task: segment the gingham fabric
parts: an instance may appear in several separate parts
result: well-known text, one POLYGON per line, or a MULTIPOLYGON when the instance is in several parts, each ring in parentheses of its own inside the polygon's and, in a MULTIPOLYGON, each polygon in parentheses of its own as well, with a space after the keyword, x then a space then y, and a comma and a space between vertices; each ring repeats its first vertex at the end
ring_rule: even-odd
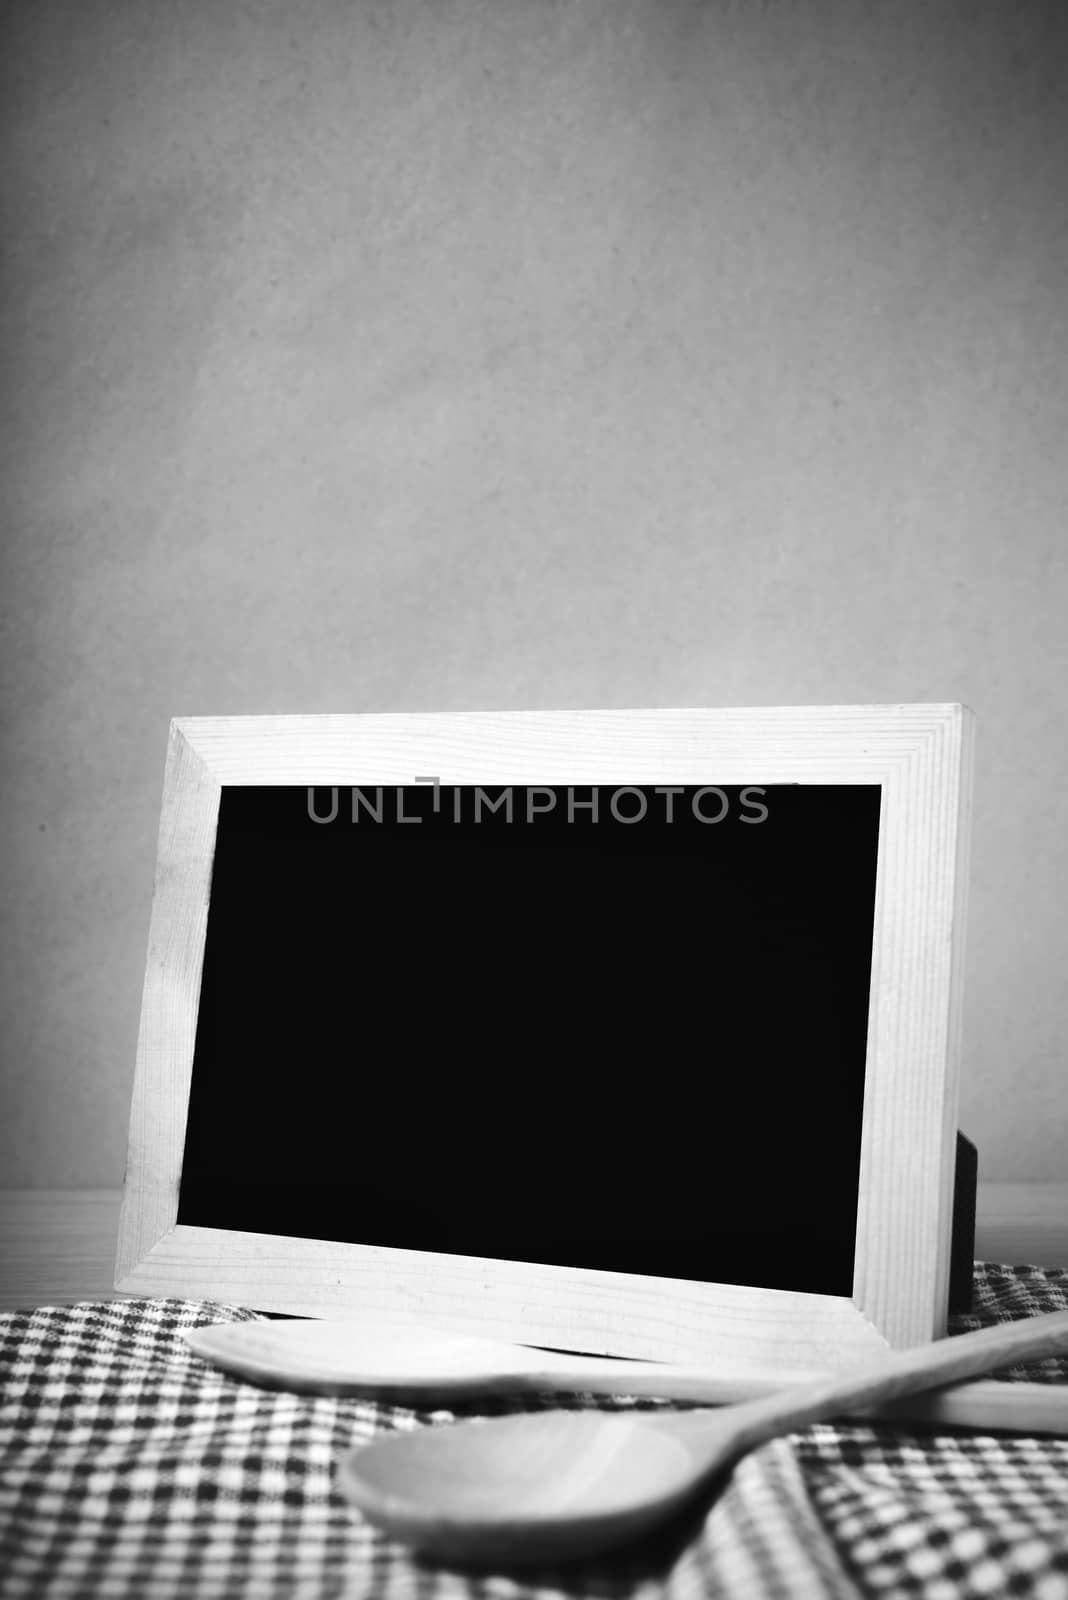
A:
MULTIPOLYGON (((241 1308, 174 1300, 137 1300, 38 1310, 0 1317, 3 1366, 0 1456, 0 1594, 6 1597, 263 1600, 693 1600, 916 1595, 936 1600, 1015 1596, 1068 1600, 1068 1440, 926 1432, 886 1426, 817 1426, 764 1447, 741 1462, 717 1501, 636 1548, 579 1567, 474 1576, 416 1563, 407 1551, 370 1528, 334 1489, 333 1467, 346 1447, 385 1431, 447 1421, 452 1413, 421 1414, 365 1401, 270 1392, 225 1375, 193 1356, 180 1332, 200 1323, 251 1319, 241 1308)), ((1068 1273, 979 1265, 974 1313, 959 1328, 1068 1307, 1068 1273)), ((1013 1376, 1068 1383, 1068 1363, 1045 1362, 1013 1376)))

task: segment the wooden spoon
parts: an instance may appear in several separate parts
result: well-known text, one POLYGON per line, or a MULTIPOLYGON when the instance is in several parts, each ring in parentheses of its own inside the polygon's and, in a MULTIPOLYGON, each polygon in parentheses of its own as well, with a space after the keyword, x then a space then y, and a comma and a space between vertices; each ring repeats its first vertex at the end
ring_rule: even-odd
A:
MULTIPOLYGON (((209 1325, 186 1331, 186 1340, 199 1355, 234 1375, 271 1387, 319 1394, 358 1395, 428 1409, 529 1393, 624 1395, 712 1405, 746 1400, 814 1379, 814 1372, 720 1363, 715 1370, 673 1364, 572 1354, 517 1345, 433 1327, 398 1324, 369 1319, 348 1322, 292 1319, 209 1325)), ((850 1413, 933 1424, 1068 1434, 1068 1386, 977 1381, 880 1405, 850 1406, 850 1413)))
POLYGON ((430 1557, 465 1565, 551 1563, 588 1556, 633 1539, 679 1511, 712 1476, 763 1441, 858 1407, 1068 1349, 1068 1310, 986 1329, 889 1355, 854 1372, 812 1382, 713 1413, 667 1414, 548 1411, 420 1428, 391 1435, 345 1454, 338 1469, 340 1488, 371 1522, 430 1557))

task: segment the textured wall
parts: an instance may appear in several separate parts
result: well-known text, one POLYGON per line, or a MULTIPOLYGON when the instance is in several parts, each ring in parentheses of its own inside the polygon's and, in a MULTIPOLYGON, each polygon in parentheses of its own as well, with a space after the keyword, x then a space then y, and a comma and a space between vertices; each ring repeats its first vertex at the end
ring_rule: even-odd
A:
POLYGON ((302 0, 21 0, 3 9, 3 172, 8 202, 3 338, 5 1045, 0 1178, 10 1183, 114 1185, 122 1172, 167 720, 171 714, 965 699, 978 712, 979 750, 963 1116, 989 1177, 1068 1177, 1065 893, 1068 429, 1068 10, 1056 0, 777 0, 417 0, 343 5, 302 0))

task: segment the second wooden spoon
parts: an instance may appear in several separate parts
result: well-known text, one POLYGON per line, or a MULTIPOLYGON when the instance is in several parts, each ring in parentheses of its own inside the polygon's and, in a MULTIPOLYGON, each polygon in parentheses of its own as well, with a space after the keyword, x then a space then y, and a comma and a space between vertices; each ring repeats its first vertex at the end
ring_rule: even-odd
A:
MULTIPOLYGON (((811 1380, 813 1373, 721 1364, 714 1370, 673 1364, 570 1354, 502 1342, 425 1325, 413 1326, 366 1318, 356 1321, 290 1320, 216 1324, 189 1330, 184 1337, 197 1354, 234 1375, 265 1386, 318 1394, 358 1395, 428 1409, 532 1393, 623 1395, 714 1406, 749 1399, 811 1380)), ((1068 1386, 979 1380, 933 1393, 916 1394, 890 1402, 851 1405, 849 1414, 942 1425, 1068 1434, 1068 1386)))

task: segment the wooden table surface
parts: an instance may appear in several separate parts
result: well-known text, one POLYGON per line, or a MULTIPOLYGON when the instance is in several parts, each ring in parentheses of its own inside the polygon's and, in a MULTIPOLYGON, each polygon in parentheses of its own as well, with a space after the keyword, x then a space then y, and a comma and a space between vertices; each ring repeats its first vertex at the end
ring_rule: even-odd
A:
MULTIPOLYGON (((120 1298, 112 1286, 120 1193, 116 1190, 0 1190, 0 1311, 40 1305, 120 1298)), ((979 1184, 976 1230, 976 1257, 992 1261, 1068 1267, 1068 1183, 993 1183, 979 1184)))

